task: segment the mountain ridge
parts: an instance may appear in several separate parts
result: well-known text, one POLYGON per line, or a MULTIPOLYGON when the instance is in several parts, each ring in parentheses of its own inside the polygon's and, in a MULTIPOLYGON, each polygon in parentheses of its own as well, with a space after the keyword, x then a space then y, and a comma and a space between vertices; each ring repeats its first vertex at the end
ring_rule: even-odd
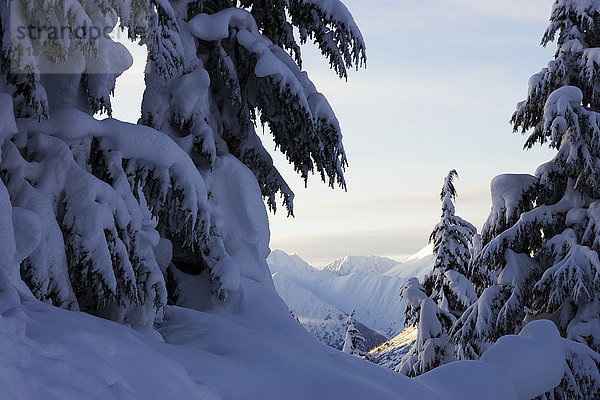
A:
POLYGON ((356 256, 346 255, 345 257, 339 258, 331 262, 324 267, 323 271, 341 276, 353 273, 371 273, 382 274, 401 263, 390 258, 372 255, 366 256, 356 256))
MULTIPOLYGON (((433 268, 433 254, 415 258, 405 263, 398 263, 392 267, 373 268, 369 265, 352 268, 355 272, 340 275, 330 269, 326 271, 316 269, 296 255, 290 255, 280 250, 274 250, 267 260, 277 292, 303 324, 305 328, 318 337, 330 337, 325 343, 330 344, 332 338, 345 334, 345 330, 341 333, 332 333, 343 328, 339 325, 335 328, 325 318, 328 313, 339 315, 348 315, 352 309, 356 309, 356 319, 372 330, 387 338, 393 338, 404 329, 404 302, 400 296, 401 290, 407 279, 413 276, 421 278, 433 268), (331 310, 338 310, 338 313, 332 313, 331 310)), ((361 260, 368 264, 370 257, 355 257, 353 261, 361 260)), ((387 263, 391 265, 391 259, 382 257, 387 263)))

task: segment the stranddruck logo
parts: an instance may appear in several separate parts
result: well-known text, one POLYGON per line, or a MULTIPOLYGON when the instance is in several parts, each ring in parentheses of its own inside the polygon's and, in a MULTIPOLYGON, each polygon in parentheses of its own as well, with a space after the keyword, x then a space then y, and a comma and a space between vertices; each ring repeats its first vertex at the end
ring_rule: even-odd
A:
POLYGON ((52 41, 59 40, 75 40, 92 43, 101 37, 112 39, 110 35, 113 29, 109 26, 101 27, 84 25, 82 26, 73 27, 69 26, 36 26, 32 25, 26 26, 16 26, 16 40, 20 41, 25 40, 33 41, 40 40, 48 40, 52 41))
MULTIPOLYGON (((120 74, 131 65, 131 57, 124 47, 116 43, 126 33, 109 23, 111 19, 100 17, 98 24, 82 9, 73 23, 58 23, 59 19, 54 15, 55 9, 46 10, 26 8, 32 4, 21 0, 11 0, 9 13, 10 28, 9 34, 10 46, 10 64, 12 73, 22 73, 34 71, 44 74, 50 73, 73 74, 89 73, 87 74, 120 74)), ((146 28, 138 27, 135 33, 142 36, 146 28)))

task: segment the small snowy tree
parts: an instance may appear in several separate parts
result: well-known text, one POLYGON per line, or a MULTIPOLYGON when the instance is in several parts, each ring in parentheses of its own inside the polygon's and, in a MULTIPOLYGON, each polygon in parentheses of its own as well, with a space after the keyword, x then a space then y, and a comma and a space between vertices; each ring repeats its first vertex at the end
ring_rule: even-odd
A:
POLYGON ((290 314, 293 319, 299 323, 300 323, 299 319, 296 315, 293 310, 290 310, 290 314))
POLYGON ((550 394, 550 398, 588 399, 600 397, 599 351, 600 347, 600 322, 598 310, 600 295, 600 263, 597 255, 600 250, 600 120, 600 74, 600 28, 600 5, 586 0, 558 0, 554 3, 549 27, 542 41, 544 45, 556 39, 558 47, 554 60, 530 79, 527 99, 519 104, 512 118, 513 129, 530 132, 525 147, 547 143, 558 152, 550 162, 540 166, 534 175, 503 175, 492 180, 492 211, 483 229, 483 248, 473 265, 473 273, 478 276, 479 291, 488 285, 477 303, 470 307, 460 319, 453 330, 454 338, 464 348, 458 353, 461 358, 476 358, 485 348, 485 343, 494 341, 502 335, 515 333, 523 323, 535 318, 549 318, 556 322, 563 336, 583 346, 568 341, 568 368, 560 387, 550 394))
POLYGON ((470 280, 466 277, 471 256, 471 250, 476 228, 471 224, 455 215, 455 208, 453 202, 456 196, 456 191, 453 180, 458 176, 456 170, 451 170, 445 179, 440 196, 442 203, 442 214, 440 222, 435 226, 429 240, 433 242, 435 258, 433 270, 426 278, 423 284, 426 295, 432 299, 443 310, 458 316, 476 300, 475 290, 470 280))
POLYGON ((406 282, 402 290, 402 295, 406 304, 406 324, 412 323, 417 325, 418 333, 416 341, 395 369, 398 372, 411 377, 417 376, 443 364, 454 360, 454 347, 450 341, 449 332, 452 325, 455 320, 454 316, 436 305, 434 301, 426 295, 424 289, 417 279, 413 277, 406 282))
POLYGON ((342 347, 342 352, 360 357, 365 356, 365 353, 363 349, 365 340, 360 334, 358 330, 355 326, 355 322, 354 318, 355 310, 352 310, 346 321, 347 328, 345 338, 342 347))

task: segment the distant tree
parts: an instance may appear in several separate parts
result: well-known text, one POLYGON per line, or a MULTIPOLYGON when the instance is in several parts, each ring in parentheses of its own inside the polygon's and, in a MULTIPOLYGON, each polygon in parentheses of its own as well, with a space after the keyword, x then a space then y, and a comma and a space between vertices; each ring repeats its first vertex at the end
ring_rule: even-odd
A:
POLYGON ((299 319, 296 315, 293 310, 290 310, 290 313, 291 317, 299 323, 300 323, 299 319))
POLYGON ((576 0, 556 0, 553 7, 549 26, 542 40, 544 45, 556 39, 558 47, 554 60, 530 79, 527 99, 519 103, 511 121, 515 130, 529 133, 525 148, 547 143, 558 152, 551 161, 540 166, 534 175, 505 175, 495 178, 492 184, 492 211, 483 229, 483 248, 473 264, 473 272, 487 284, 477 286, 482 296, 462 316, 453 330, 454 340, 463 348, 457 354, 462 358, 475 358, 500 336, 517 332, 528 320, 545 317, 555 321, 566 340, 568 366, 562 384, 547 396, 554 399, 593 399, 600 397, 600 262, 598 256, 600 249, 600 54, 600 5, 595 2, 576 0))
POLYGON ((435 302, 425 294, 425 290, 414 276, 408 280, 402 290, 402 296, 406 304, 406 324, 416 324, 418 331, 417 340, 395 369, 398 372, 411 377, 417 376, 441 365, 454 360, 454 347, 448 334, 455 319, 453 315, 437 306, 435 302))
POLYGON ((453 180, 458 176, 456 170, 451 170, 445 179, 440 196, 442 203, 442 214, 440 222, 435 226, 429 240, 433 242, 435 258, 433 270, 425 279, 423 283, 425 294, 433 300, 442 309, 456 316, 460 316, 462 312, 477 299, 473 285, 468 278, 468 268, 471 258, 471 251, 473 239, 477 232, 476 228, 470 223, 455 215, 455 208, 453 202, 456 197, 456 191, 453 180))
POLYGON ((347 328, 345 337, 342 348, 342 352, 360 357, 365 355, 365 351, 362 349, 366 340, 361 336, 359 331, 355 326, 355 319, 354 321, 355 310, 352 310, 346 321, 347 328))

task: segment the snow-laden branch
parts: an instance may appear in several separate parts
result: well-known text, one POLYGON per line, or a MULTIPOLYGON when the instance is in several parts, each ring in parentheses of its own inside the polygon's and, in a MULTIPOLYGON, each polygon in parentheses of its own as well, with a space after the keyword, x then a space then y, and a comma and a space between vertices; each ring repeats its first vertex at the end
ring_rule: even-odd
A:
POLYGON ((41 217, 39 231, 43 233, 39 246, 23 262, 23 277, 37 297, 65 307, 76 308, 135 325, 150 326, 162 317, 167 300, 165 281, 154 252, 160 241, 159 231, 171 239, 179 239, 190 251, 202 255, 214 281, 218 283, 216 290, 222 298, 239 287, 239 269, 226 253, 219 237, 214 235, 208 193, 203 179, 193 162, 179 146, 166 136, 149 128, 108 119, 101 122, 75 109, 56 112, 50 120, 39 122, 33 119, 18 121, 19 132, 14 142, 5 140, 2 150, 3 179, 6 183, 14 205, 30 210, 41 217))

